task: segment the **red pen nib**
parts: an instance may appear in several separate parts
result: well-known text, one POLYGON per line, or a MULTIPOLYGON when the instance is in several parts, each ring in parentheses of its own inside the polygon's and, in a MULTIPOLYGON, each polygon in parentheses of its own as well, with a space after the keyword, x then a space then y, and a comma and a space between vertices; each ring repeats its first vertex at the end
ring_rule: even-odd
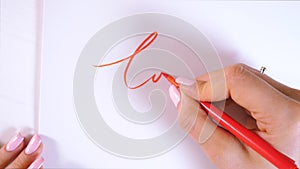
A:
POLYGON ((179 84, 176 82, 175 78, 170 75, 166 73, 162 72, 161 74, 173 85, 177 88, 179 88, 179 84))

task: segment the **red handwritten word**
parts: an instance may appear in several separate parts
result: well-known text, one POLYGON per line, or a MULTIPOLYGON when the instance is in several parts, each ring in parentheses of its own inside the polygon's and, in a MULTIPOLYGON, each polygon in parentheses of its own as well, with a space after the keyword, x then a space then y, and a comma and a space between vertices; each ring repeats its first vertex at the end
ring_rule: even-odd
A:
POLYGON ((114 62, 109 63, 96 66, 94 67, 105 67, 120 63, 125 61, 128 60, 128 62, 125 68, 123 78, 124 78, 124 82, 127 88, 131 89, 135 89, 139 88, 143 86, 151 80, 153 83, 157 83, 161 78, 164 74, 162 71, 158 76, 155 74, 154 74, 140 84, 136 86, 129 86, 127 82, 127 76, 128 70, 135 56, 141 52, 153 43, 156 38, 157 38, 158 34, 157 32, 153 32, 144 39, 132 54, 127 57, 124 58, 116 61, 114 62))

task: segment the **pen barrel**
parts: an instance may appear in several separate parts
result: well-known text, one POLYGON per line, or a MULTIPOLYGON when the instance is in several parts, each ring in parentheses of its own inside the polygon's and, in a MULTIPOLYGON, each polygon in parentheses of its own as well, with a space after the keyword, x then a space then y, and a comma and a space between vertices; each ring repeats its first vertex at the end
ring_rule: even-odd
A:
POLYGON ((297 167, 294 160, 293 160, 277 150, 271 145, 259 136, 252 132, 236 121, 224 112, 220 110, 209 102, 200 102, 200 105, 202 109, 204 109, 209 116, 221 125, 227 130, 250 147, 261 155, 275 166, 280 169, 297 169, 297 167))

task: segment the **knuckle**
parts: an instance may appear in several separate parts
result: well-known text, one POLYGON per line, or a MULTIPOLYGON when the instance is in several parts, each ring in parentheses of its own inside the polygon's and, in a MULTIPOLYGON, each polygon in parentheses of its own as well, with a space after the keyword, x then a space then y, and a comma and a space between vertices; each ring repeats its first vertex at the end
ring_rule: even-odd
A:
POLYGON ((237 64, 230 66, 226 68, 225 73, 226 79, 230 81, 230 80, 238 78, 244 78, 247 73, 246 66, 245 64, 240 63, 238 64, 237 64))
POLYGON ((28 167, 24 164, 26 164, 26 159, 25 159, 22 157, 12 162, 11 165, 7 168, 25 168, 28 167))
POLYGON ((11 166, 7 168, 25 168, 29 166, 39 155, 39 153, 37 149, 36 153, 29 155, 21 154, 9 165, 11 166))
POLYGON ((207 95, 203 94, 210 90, 208 88, 208 83, 204 81, 199 81, 198 79, 197 83, 196 88, 197 97, 199 100, 201 95, 201 99, 205 99, 205 96, 207 95))

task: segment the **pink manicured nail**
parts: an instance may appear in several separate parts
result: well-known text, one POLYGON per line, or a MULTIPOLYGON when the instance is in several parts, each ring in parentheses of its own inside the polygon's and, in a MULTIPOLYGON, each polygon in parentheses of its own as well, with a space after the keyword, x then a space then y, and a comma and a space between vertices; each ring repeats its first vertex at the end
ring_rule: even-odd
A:
POLYGON ((173 85, 171 85, 169 89, 169 94, 171 99, 176 107, 177 107, 179 102, 180 102, 180 94, 177 88, 173 85))
POLYGON ((25 150, 25 153, 28 154, 28 155, 33 153, 37 150, 41 143, 41 139, 39 135, 37 135, 37 134, 33 136, 27 146, 25 150))
POLYGON ((37 169, 41 168, 44 163, 44 161, 43 157, 40 157, 36 159, 28 168, 29 169, 37 169))
POLYGON ((176 77, 176 82, 180 84, 187 85, 185 86, 190 86, 194 84, 195 82, 195 80, 193 80, 186 78, 182 77, 178 77, 177 79, 176 77))
POLYGON ((21 133, 17 133, 17 135, 16 135, 10 139, 10 140, 6 146, 6 151, 10 152, 13 151, 23 142, 24 138, 24 137, 19 134, 21 133))

